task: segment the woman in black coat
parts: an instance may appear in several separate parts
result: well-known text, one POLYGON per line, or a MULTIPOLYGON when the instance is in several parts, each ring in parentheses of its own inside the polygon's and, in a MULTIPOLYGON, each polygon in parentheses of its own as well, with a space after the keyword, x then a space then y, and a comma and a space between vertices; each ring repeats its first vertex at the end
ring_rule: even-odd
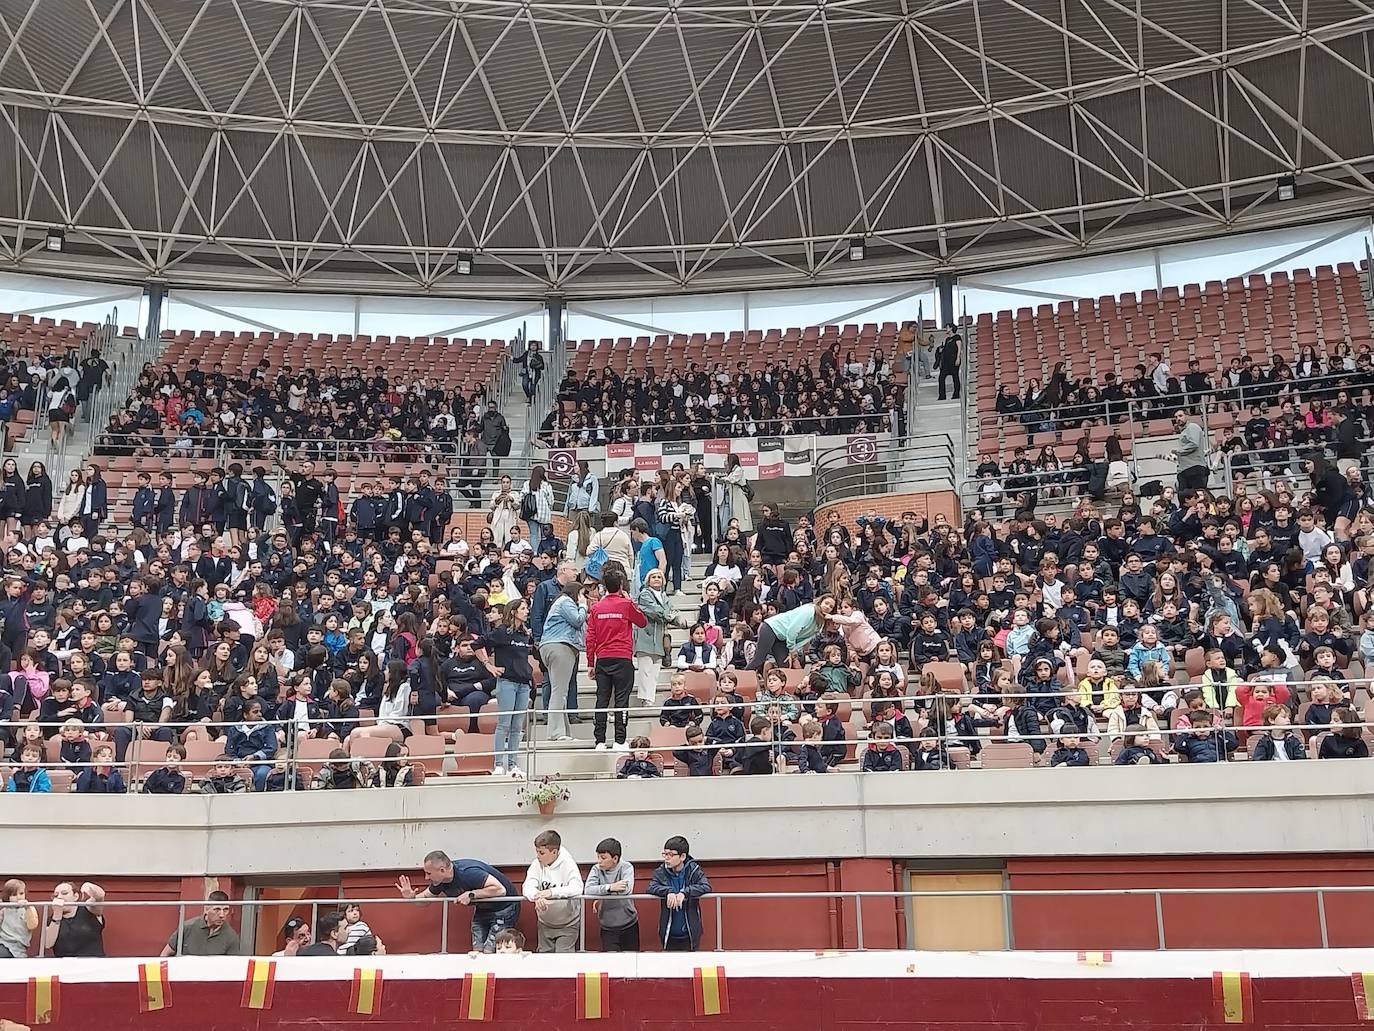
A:
POLYGON ((1316 455, 1308 459, 1305 463, 1314 487, 1314 504, 1323 510, 1328 527, 1334 527, 1337 515, 1345 501, 1350 488, 1346 480, 1328 461, 1324 456, 1316 455))
POLYGON ((42 462, 33 462, 27 475, 22 511, 22 522, 29 535, 33 536, 39 523, 50 520, 52 516, 53 484, 42 462))
POLYGON ((23 479, 18 472, 14 458, 6 458, 0 468, 0 518, 4 519, 6 531, 16 532, 23 512, 25 493, 25 487, 23 479))

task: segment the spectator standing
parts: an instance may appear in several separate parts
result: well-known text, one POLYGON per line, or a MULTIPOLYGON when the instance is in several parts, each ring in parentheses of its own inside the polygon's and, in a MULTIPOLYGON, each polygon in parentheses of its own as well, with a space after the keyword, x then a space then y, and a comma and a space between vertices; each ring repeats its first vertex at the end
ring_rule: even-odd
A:
POLYGON ((108 506, 107 485, 103 479, 98 465, 92 463, 87 466, 85 487, 80 506, 80 515, 83 533, 88 540, 95 536, 101 523, 108 518, 108 506))
POLYGON ((591 472, 587 461, 579 459, 577 474, 573 477, 565 503, 564 513, 570 521, 569 537, 576 532, 577 538, 575 550, 578 557, 586 558, 588 543, 593 533, 593 520, 599 513, 599 482, 591 472))
POLYGON ((586 652, 597 684, 594 735, 597 750, 606 751, 607 709, 615 705, 614 743, 617 750, 625 750, 629 698, 634 679, 633 652, 633 631, 648 625, 644 613, 625 596, 625 571, 619 567, 609 564, 602 576, 605 594, 590 608, 586 634, 586 652))
POLYGON ((491 499, 487 521, 491 528, 493 540, 500 546, 509 540, 511 528, 517 525, 519 505, 512 489, 512 480, 507 474, 500 477, 498 487, 491 499))
POLYGON ((636 952, 640 949, 638 916, 634 901, 630 897, 634 890, 634 867, 622 858, 622 849, 618 839, 606 838, 596 846, 597 858, 590 871, 583 889, 585 895, 594 898, 593 909, 599 920, 602 952, 636 952))
POLYGON ((495 938, 503 931, 516 925, 520 911, 520 899, 510 881, 496 869, 481 860, 467 859, 451 860, 445 852, 436 850, 424 856, 423 867, 427 887, 419 891, 414 889, 408 876, 399 877, 396 887, 403 898, 450 898, 473 909, 471 935, 473 951, 492 953, 496 951, 495 938))
POLYGON ((937 351, 935 360, 938 371, 938 400, 943 401, 947 399, 946 381, 952 379, 953 392, 952 399, 957 400, 961 397, 960 367, 962 360, 962 338, 954 325, 950 324, 947 335, 937 351))
POLYGON ((915 338, 914 349, 916 354, 918 375, 921 381, 934 378, 936 347, 933 333, 918 333, 915 338))
POLYGON ((715 477, 716 503, 716 540, 724 540, 732 520, 737 520, 741 536, 753 532, 753 521, 750 506, 753 494, 737 454, 730 454, 727 458, 725 475, 715 477))
POLYGON ((594 579, 600 579, 601 571, 605 563, 613 561, 619 564, 622 570, 632 569, 634 562, 634 543, 632 535, 627 526, 619 525, 614 514, 602 515, 602 528, 590 538, 588 552, 590 565, 584 566, 585 574, 594 579), (592 562, 591 556, 597 556, 596 562, 592 562))
POLYGON ((38 524, 49 520, 52 516, 53 496, 53 484, 42 462, 32 462, 24 486, 21 521, 31 536, 35 533, 38 524))
POLYGON ((1189 420, 1186 411, 1178 410, 1173 414, 1172 421, 1178 437, 1174 454, 1177 462, 1177 484, 1179 492, 1206 488, 1210 477, 1206 434, 1201 424, 1189 420))
POLYGON ((535 465, 521 492, 519 514, 527 524, 531 549, 537 555, 541 549, 541 544, 544 539, 552 536, 553 491, 542 465, 535 465))
POLYGON ((663 861, 653 874, 648 885, 648 893, 660 898, 659 939, 665 951, 697 951, 702 933, 701 898, 712 890, 705 873, 691 856, 688 840, 681 836, 673 836, 666 841, 662 853, 663 861))
POLYGON ((498 410, 496 401, 490 400, 479 422, 479 439, 486 453, 491 456, 491 474, 499 474, 500 459, 509 455, 512 447, 512 443, 508 425, 504 417, 498 410))
POLYGON ((831 594, 819 596, 814 603, 808 603, 767 618, 760 625, 754 656, 746 668, 757 671, 762 670, 765 663, 770 658, 779 666, 786 664, 790 657, 824 629, 827 619, 835 612, 835 599, 831 594))
POLYGON ((23 904, 27 902, 27 888, 24 881, 10 878, 0 889, 0 901, 15 904, 0 909, 0 958, 27 958, 33 933, 39 927, 39 916, 35 906, 23 904))
POLYGON ((1359 425, 1344 408, 1337 408, 1333 411, 1334 421, 1334 432, 1333 436, 1338 470, 1342 475, 1346 474, 1352 469, 1360 469, 1366 445, 1359 439, 1359 425))
POLYGON ((104 890, 92 881, 81 884, 79 896, 73 882, 63 881, 54 886, 52 903, 43 932, 43 945, 56 958, 104 956, 103 935, 105 924, 103 914, 104 890))
POLYGON ((666 654, 665 639, 669 627, 687 627, 687 623, 676 615, 664 591, 664 574, 661 569, 651 569, 636 598, 636 603, 645 616, 646 625, 634 631, 634 656, 636 693, 638 701, 644 705, 653 705, 656 701, 659 672, 666 654))
POLYGON ((581 932, 583 880, 575 860, 562 844, 561 837, 555 830, 545 830, 534 838, 535 858, 529 866, 523 886, 523 896, 534 903, 537 916, 537 951, 541 953, 571 953, 577 951, 581 932))
POLYGON ((162 958, 177 955, 196 956, 225 956, 238 955, 240 946, 239 937, 228 921, 230 911, 228 896, 224 891, 215 890, 209 893, 202 915, 188 920, 173 932, 161 953, 162 958))
POLYGON ((540 660, 545 670, 543 705, 547 715, 547 736, 550 741, 571 741, 570 722, 576 718, 573 712, 577 706, 577 677, 580 655, 585 649, 585 636, 588 613, 587 605, 582 599, 582 585, 576 580, 572 562, 560 563, 557 580, 545 582, 558 584, 558 591, 550 605, 544 620, 539 645, 540 660), (573 575, 564 580, 565 566, 573 575))
POLYGON ((519 765, 519 750, 524 724, 529 706, 534 668, 538 665, 532 661, 534 642, 528 625, 529 603, 519 598, 505 605, 502 625, 489 632, 486 640, 491 649, 496 682, 497 723, 494 739, 494 774, 522 778, 524 774, 519 765))

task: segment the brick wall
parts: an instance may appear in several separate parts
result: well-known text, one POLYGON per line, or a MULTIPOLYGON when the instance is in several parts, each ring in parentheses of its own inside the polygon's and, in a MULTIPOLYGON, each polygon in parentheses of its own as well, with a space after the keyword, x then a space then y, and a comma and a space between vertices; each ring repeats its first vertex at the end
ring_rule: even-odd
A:
POLYGON ((838 510, 842 523, 851 527, 858 516, 871 513, 897 520, 904 511, 914 511, 919 518, 932 518, 938 513, 943 513, 952 524, 958 525, 962 519, 958 497, 952 490, 931 492, 914 492, 865 496, 836 502, 819 507, 816 512, 816 526, 825 526, 830 510, 838 510))

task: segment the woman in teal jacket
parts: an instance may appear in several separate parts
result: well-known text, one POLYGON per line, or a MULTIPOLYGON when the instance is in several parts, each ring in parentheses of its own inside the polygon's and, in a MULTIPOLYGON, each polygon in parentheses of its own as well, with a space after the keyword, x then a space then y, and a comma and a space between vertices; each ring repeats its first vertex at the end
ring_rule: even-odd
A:
POLYGON ((791 655, 799 651, 824 628, 827 618, 835 612, 835 598, 829 594, 822 594, 812 603, 805 604, 768 618, 760 625, 754 657, 746 668, 757 671, 762 669, 766 660, 771 657, 776 665, 784 665, 791 655))

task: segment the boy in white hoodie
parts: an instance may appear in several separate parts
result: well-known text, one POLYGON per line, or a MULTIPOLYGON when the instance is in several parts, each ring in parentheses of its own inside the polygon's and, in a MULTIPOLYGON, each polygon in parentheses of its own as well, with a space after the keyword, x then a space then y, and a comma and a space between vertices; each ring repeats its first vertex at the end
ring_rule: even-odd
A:
POLYGON ((577 950, 581 930, 583 881, 576 863, 567 850, 562 847, 561 837, 556 831, 548 830, 540 833, 534 840, 535 859, 529 866, 523 888, 523 895, 535 903, 538 923, 537 951, 541 953, 571 953, 577 950))

